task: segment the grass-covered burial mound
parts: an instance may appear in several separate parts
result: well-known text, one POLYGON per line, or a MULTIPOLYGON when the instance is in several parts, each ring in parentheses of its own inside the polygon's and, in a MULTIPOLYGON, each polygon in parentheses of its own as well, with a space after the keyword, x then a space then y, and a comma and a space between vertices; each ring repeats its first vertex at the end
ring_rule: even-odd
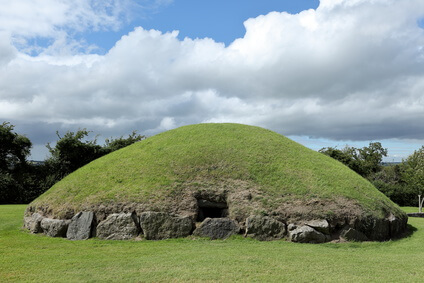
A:
POLYGON ((340 239, 355 240, 386 240, 400 235, 406 230, 407 216, 400 209, 367 181, 342 164, 322 154, 309 149, 279 134, 262 128, 236 124, 198 124, 179 128, 159 134, 98 159, 69 175, 29 205, 25 218, 25 226, 33 232, 43 232, 52 236, 65 236, 71 239, 83 239, 95 236, 107 239, 129 239, 139 237, 149 239, 162 239, 192 235, 222 238, 239 233, 261 240, 286 239, 297 242, 323 242, 340 239))

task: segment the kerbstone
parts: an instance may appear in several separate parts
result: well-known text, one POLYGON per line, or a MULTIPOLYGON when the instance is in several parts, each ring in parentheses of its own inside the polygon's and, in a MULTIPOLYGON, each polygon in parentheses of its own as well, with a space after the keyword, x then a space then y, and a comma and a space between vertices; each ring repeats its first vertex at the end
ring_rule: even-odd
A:
POLYGON ((330 233, 330 226, 327 220, 323 219, 325 220, 314 220, 306 222, 305 225, 306 225, 324 234, 329 235, 330 233))
POLYGON ((206 218, 200 225, 193 233, 193 235, 204 237, 208 237, 212 239, 224 239, 230 237, 231 235, 238 234, 241 229, 235 221, 228 218, 206 218))
POLYGON ((343 230, 340 236, 342 238, 348 241, 368 241, 368 238, 362 233, 352 228, 348 228, 344 230, 343 230))
POLYGON ((71 240, 84 240, 90 238, 92 235, 93 226, 94 214, 93 212, 88 212, 84 211, 86 212, 80 212, 78 213, 72 218, 67 230, 66 237, 71 240))
POLYGON ((290 239, 292 242, 305 243, 323 243, 329 240, 329 236, 327 236, 320 232, 310 227, 310 226, 305 225, 300 227, 299 227, 291 231, 290 232, 290 239))
POLYGON ((172 216, 168 214, 159 212, 144 212, 140 214, 140 224, 144 237, 149 240, 158 240, 163 239, 185 237, 191 234, 193 227, 192 220, 188 217, 172 216))
POLYGON ((69 220, 61 220, 57 219, 43 218, 40 224, 41 227, 44 233, 45 234, 51 237, 66 237, 67 230, 70 222, 69 220))
POLYGON ((135 213, 118 213, 110 215, 104 220, 98 224, 96 231, 97 237, 101 239, 114 240, 126 240, 134 238, 140 233, 139 222, 137 217, 135 213))
POLYGON ((270 217, 266 216, 251 216, 246 219, 246 231, 245 236, 254 238, 260 240, 275 240, 280 239, 284 237, 286 233, 286 229, 285 224, 270 217))
POLYGON ((32 215, 28 217, 24 217, 24 227, 29 230, 30 230, 31 233, 38 233, 42 232, 41 223, 44 217, 38 213, 33 213, 32 215))

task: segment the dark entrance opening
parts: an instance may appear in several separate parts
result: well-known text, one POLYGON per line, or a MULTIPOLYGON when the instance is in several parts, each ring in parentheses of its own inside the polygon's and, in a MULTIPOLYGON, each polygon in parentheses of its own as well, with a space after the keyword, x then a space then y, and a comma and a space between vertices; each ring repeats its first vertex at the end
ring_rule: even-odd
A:
POLYGON ((214 202, 202 199, 198 199, 198 210, 197 221, 200 222, 207 218, 220 218, 227 217, 228 215, 228 207, 226 203, 222 202, 214 202))

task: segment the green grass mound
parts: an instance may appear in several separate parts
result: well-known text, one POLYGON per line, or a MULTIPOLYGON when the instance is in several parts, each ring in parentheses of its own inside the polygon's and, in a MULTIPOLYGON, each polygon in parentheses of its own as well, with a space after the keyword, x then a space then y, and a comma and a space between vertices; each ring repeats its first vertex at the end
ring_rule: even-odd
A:
POLYGON ((198 217, 198 200, 226 204, 228 217, 243 222, 250 214, 267 215, 286 220, 323 218, 333 220, 373 217, 382 218, 391 216, 404 217, 404 213, 393 203, 366 180, 342 164, 322 154, 309 149, 279 134, 262 128, 237 124, 199 124, 179 128, 159 134, 98 159, 69 175, 29 205, 27 212, 42 211, 44 215, 59 218, 70 218, 79 211, 86 210, 96 211, 98 218, 113 212, 130 211, 158 211, 198 217))

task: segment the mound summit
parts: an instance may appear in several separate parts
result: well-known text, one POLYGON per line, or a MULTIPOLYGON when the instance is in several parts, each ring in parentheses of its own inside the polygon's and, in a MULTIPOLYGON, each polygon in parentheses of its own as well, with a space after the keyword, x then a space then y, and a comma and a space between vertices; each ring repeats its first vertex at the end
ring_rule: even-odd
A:
POLYGON ((71 239, 82 239, 94 236, 107 239, 130 239, 139 236, 149 239, 161 239, 187 236, 192 234, 214 238, 225 238, 233 234, 241 233, 260 240, 286 239, 297 242, 323 242, 340 239, 355 240, 386 240, 398 236, 406 230, 407 216, 393 203, 366 180, 342 164, 322 154, 309 149, 279 134, 262 128, 237 124, 199 124, 179 128, 159 134, 98 159, 69 175, 29 205, 25 214, 25 226, 33 232, 43 232, 51 236, 66 236, 71 239))

